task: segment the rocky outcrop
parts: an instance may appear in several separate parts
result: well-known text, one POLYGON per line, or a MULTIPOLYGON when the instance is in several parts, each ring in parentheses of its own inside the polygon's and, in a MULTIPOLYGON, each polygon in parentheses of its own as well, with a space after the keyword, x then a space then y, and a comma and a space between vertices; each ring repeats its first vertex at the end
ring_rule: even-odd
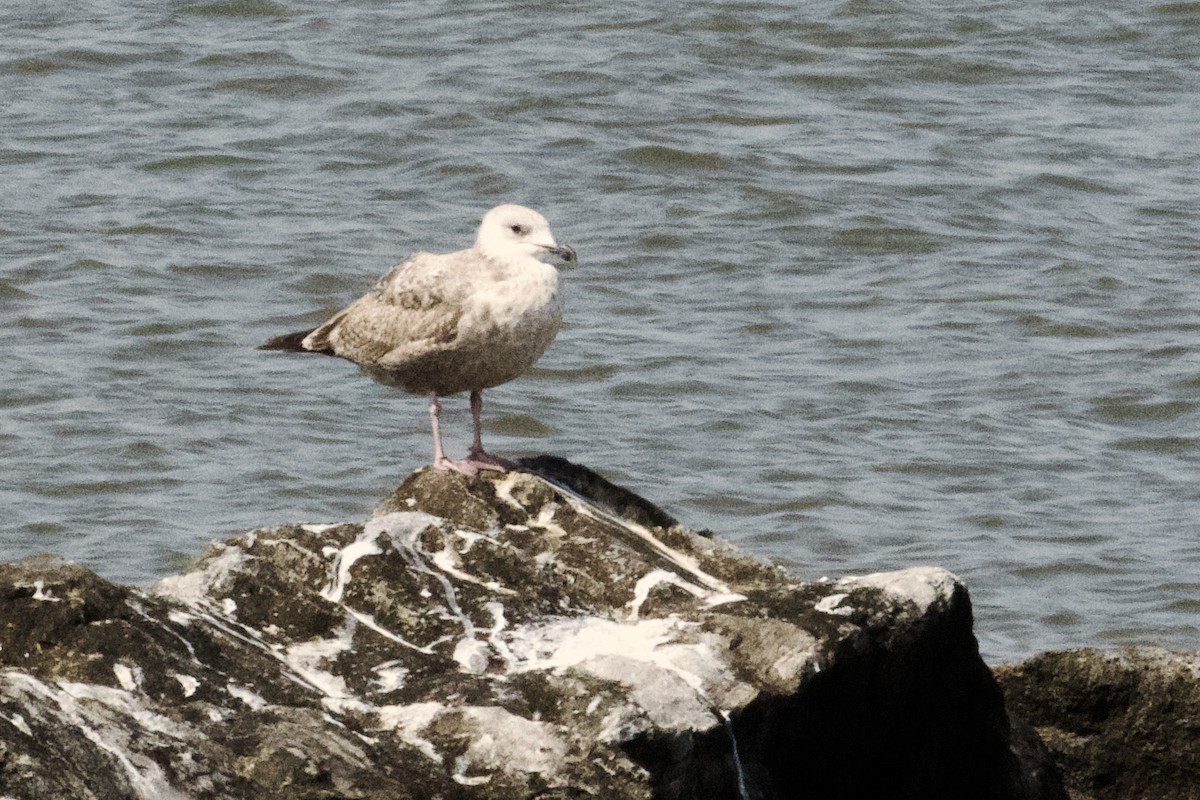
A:
POLYGON ((1088 649, 1044 654, 1017 665, 996 669, 1011 709, 1033 725, 1055 757, 1073 800, 1198 800, 1200 796, 1200 656, 1146 648, 1115 652, 1088 649))
POLYGON ((416 471, 365 522, 261 529, 211 547, 191 572, 164 580, 147 593, 107 583, 82 567, 43 559, 0 568, 0 795, 20 798, 652 798, 1062 798, 1036 736, 1012 734, 998 687, 976 651, 968 592, 951 574, 932 567, 808 584, 683 527, 653 505, 566 461, 544 458, 526 463, 527 471, 473 478, 428 470, 416 471))

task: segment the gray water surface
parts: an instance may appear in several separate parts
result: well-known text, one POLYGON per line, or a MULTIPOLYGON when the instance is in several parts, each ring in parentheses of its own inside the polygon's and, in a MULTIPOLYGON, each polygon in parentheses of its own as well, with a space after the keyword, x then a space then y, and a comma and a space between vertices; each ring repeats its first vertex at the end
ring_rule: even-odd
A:
MULTIPOLYGON (((582 263, 565 274, 570 324, 531 375, 486 394, 488 447, 512 455, 549 451, 586 464, 663 505, 692 527, 710 529, 809 578, 937 563, 960 574, 973 592, 981 644, 989 660, 1019 658, 1044 649, 1135 642, 1196 649, 1200 617, 1200 202, 1200 3, 894 2, 781 3, 315 2, 308 0, 68 3, 11 3, 0 18, 0 311, 6 347, 0 392, 0 559, 56 551, 119 581, 144 583, 175 570, 210 539, 285 521, 355 520, 431 454, 425 403, 369 382, 350 363, 254 351, 263 338, 321 322, 416 248, 443 252, 469 245, 482 212, 505 201, 539 208, 582 263)), ((447 401, 444 427, 452 456, 470 443, 465 397, 447 401)))

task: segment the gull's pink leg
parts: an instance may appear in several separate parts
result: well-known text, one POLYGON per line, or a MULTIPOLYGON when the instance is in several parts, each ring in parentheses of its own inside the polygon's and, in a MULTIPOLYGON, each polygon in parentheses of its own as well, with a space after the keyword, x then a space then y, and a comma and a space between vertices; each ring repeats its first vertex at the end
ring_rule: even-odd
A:
POLYGON ((434 443, 434 458, 433 465, 435 469, 456 471, 469 476, 476 474, 479 468, 474 468, 465 463, 454 462, 445 456, 440 437, 439 415, 441 406, 436 392, 431 392, 429 410, 434 443))
POLYGON ((470 404, 473 422, 473 443, 469 451, 467 459, 460 463, 471 467, 476 470, 485 469, 504 471, 515 468, 515 464, 508 460, 488 453, 483 450, 481 435, 482 390, 473 390, 470 394, 470 404))

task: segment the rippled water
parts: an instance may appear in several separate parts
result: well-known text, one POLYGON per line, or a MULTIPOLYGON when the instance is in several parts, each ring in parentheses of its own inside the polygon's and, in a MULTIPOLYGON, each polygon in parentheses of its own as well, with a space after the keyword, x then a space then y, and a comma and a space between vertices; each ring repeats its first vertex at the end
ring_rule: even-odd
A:
MULTIPOLYGON (((1017 658, 1045 648, 1138 641, 1194 649, 1200 624, 1200 434, 1200 211, 1200 4, 883 2, 783 3, 316 2, 257 0, 10 4, 0 22, 0 256, 0 309, 6 341, 0 412, 4 559, 48 549, 85 562, 112 579, 144 583, 173 570, 211 538, 265 524, 357 518, 430 453, 424 403, 359 378, 352 364, 255 352, 264 337, 321 321, 414 249, 449 250, 468 245, 483 210, 510 200, 539 208, 582 259, 566 276, 570 324, 532 375, 488 393, 488 443, 509 455, 545 451, 583 462, 661 503, 691 526, 709 528, 810 578, 933 562, 959 572, 971 587, 987 658, 1017 658)), ((465 399, 446 403, 452 454, 470 441, 465 399)))

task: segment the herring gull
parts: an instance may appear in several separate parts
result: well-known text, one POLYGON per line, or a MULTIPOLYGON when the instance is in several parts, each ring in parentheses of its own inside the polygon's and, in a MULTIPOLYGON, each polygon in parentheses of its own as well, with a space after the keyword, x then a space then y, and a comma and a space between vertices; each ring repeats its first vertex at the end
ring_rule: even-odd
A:
POLYGON ((517 378, 532 366, 550 344, 561 326, 562 304, 555 264, 576 261, 575 250, 556 242, 544 217, 531 209, 509 204, 496 207, 484 215, 473 247, 448 254, 417 253, 382 277, 369 292, 316 328, 268 339, 258 349, 316 353, 341 357, 356 363, 366 375, 383 384, 428 397, 434 445, 434 467, 473 475, 481 469, 507 469, 509 463, 484 451, 481 440, 482 391, 517 378), (440 398, 468 390, 473 420, 473 443, 465 460, 453 461, 444 454, 439 433, 440 398))

